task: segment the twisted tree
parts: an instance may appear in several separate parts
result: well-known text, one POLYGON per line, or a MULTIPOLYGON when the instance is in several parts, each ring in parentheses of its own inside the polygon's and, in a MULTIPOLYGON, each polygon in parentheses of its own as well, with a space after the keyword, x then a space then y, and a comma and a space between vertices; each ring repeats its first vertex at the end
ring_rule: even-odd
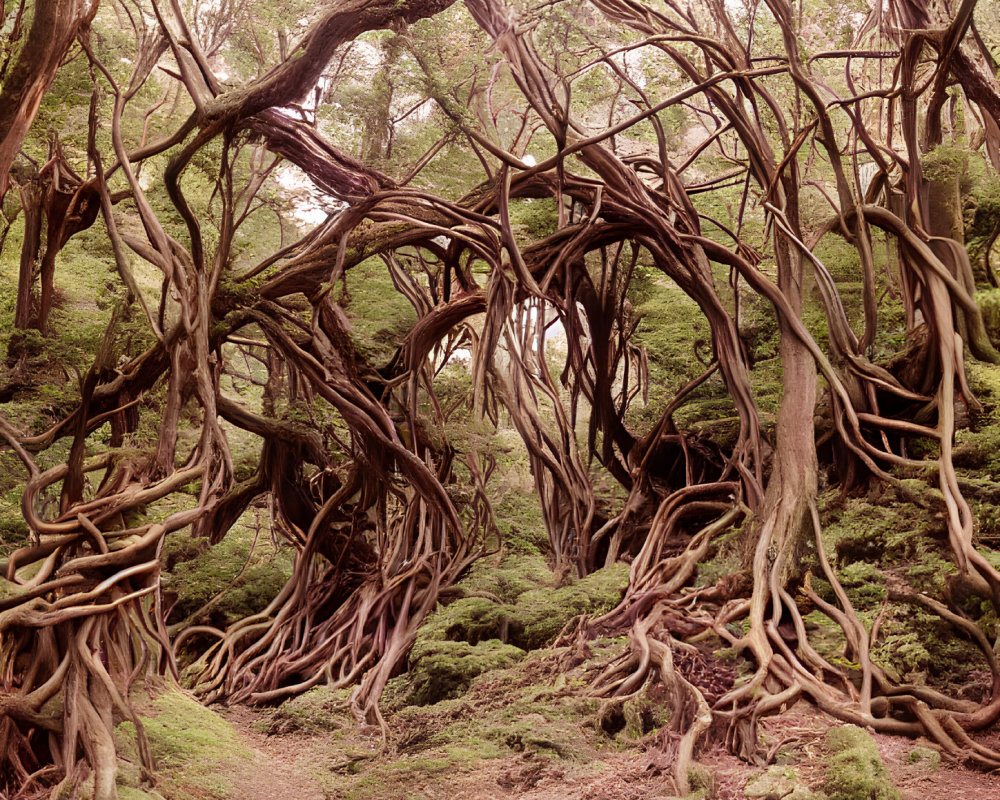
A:
MULTIPOLYGON (((675 783, 686 794, 688 765, 710 729, 746 758, 757 756, 756 721, 802 698, 840 719, 892 733, 929 736, 949 753, 986 768, 1000 767, 1000 755, 969 736, 1000 716, 1000 669, 984 628, 950 597, 935 599, 894 583, 890 597, 936 614, 979 648, 992 680, 981 703, 896 679, 870 655, 879 628, 860 619, 827 556, 817 499, 822 471, 849 492, 935 466, 951 554, 960 575, 996 606, 1000 576, 974 542, 975 523, 952 461, 957 407, 978 405, 965 379, 965 357, 999 362, 976 303, 956 187, 921 166, 944 136, 996 158, 996 78, 970 2, 928 10, 899 2, 849 19, 854 40, 833 46, 784 0, 690 7, 609 0, 516 9, 498 0, 350 2, 318 7, 298 42, 277 35, 272 63, 259 36, 251 75, 233 85, 224 40, 238 27, 210 15, 186 19, 179 3, 115 6, 131 27, 137 53, 130 73, 107 57, 98 35, 78 38, 92 76, 87 186, 98 204, 125 292, 69 413, 35 435, 3 422, 0 433, 29 473, 21 503, 31 538, 2 565, 12 589, 0 602, 0 789, 16 796, 61 792, 90 780, 97 799, 116 797, 113 727, 121 718, 134 721, 147 775, 156 772, 128 694, 140 677, 177 673, 175 653, 196 647, 193 687, 206 701, 271 702, 315 685, 356 686, 350 703, 360 721, 383 724, 378 700, 442 591, 495 542, 489 450, 454 443, 454 403, 442 402, 435 376, 459 348, 470 351, 471 391, 463 398, 488 425, 509 422, 523 441, 543 511, 553 566, 582 575, 625 557, 632 564, 628 589, 619 607, 564 634, 568 644, 627 630, 630 649, 595 676, 588 690, 617 702, 657 680, 667 685, 676 731, 675 783), (272 525, 297 551, 293 576, 263 612, 229 626, 167 625, 158 581, 164 540, 187 528, 218 542, 253 501, 268 496, 272 525), (349 47, 377 30, 391 30, 393 56, 421 74, 404 109, 379 105, 380 136, 393 143, 425 104, 445 127, 432 145, 403 163, 384 158, 389 145, 362 147, 367 163, 332 138, 322 116, 349 47), (643 425, 634 420, 651 381, 632 296, 649 275, 679 288, 697 308, 710 334, 703 367, 643 425), (328 203, 326 220, 293 243, 244 259, 239 244, 243 226, 263 210, 279 163, 296 165, 328 203), (351 269, 378 258, 416 320, 387 362, 357 346, 345 308, 351 269), (773 426, 764 420, 741 314, 752 297, 770 306, 777 323, 782 392, 773 426), (698 433, 676 421, 694 393, 713 380, 727 397, 735 422, 728 437, 698 433), (748 681, 701 686, 691 665, 706 657, 695 643, 710 636, 728 644, 753 667, 748 681), (699 589, 690 585, 717 539, 738 526, 744 560, 741 572, 699 589), (861 303, 856 314, 817 247, 835 235, 857 256, 861 303), (901 298, 907 346, 896 360, 874 361, 884 327, 878 291, 887 286, 901 298), (817 608, 842 629, 851 670, 811 646, 804 610, 817 608), (243 359, 255 359, 266 372, 259 409, 226 393, 224 377, 243 359), (237 482, 227 432, 235 427, 261 440, 256 471, 237 482), (122 357, 119 325, 133 304, 141 310, 151 343, 143 353, 122 357), (147 141, 151 93, 184 111, 160 140, 147 141), (425 176, 455 152, 477 166, 448 190, 425 176), (529 201, 551 203, 555 219, 540 233, 514 219, 529 201), (460 47, 418 23, 432 17, 462 27, 476 45, 460 47), (145 417, 158 420, 155 439, 145 451, 119 447, 145 417), (157 503, 195 484, 196 502, 157 515, 157 503), (895 254, 895 271, 881 276, 874 248, 883 239, 895 254), (135 279, 137 261, 157 269, 156 297, 135 279), (64 438, 69 455, 43 470, 37 457, 64 438), (594 490, 597 469, 622 490, 617 502, 594 490), (823 336, 803 320, 813 297, 823 311, 823 336), (94 432, 110 420, 114 447, 97 448, 94 432), (969 115, 965 128, 942 119, 947 104, 969 115), (706 207, 704 194, 729 204, 728 219, 706 207), (928 459, 908 455, 915 440, 930 443, 928 459), (826 597, 813 586, 813 572, 832 586, 826 597), (552 352, 556 332, 565 333, 565 354, 552 352)), ((51 258, 74 228, 49 210, 51 258)))

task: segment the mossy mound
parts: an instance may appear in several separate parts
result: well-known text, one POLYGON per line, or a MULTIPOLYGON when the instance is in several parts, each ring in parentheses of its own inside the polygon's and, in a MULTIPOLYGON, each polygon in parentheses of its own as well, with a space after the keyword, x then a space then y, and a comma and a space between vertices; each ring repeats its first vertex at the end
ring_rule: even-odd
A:
POLYGON ((845 725, 829 730, 826 737, 826 746, 832 755, 827 765, 824 789, 831 800, 899 800, 901 794, 892 784, 875 742, 867 732, 855 725, 845 725))
MULTIPOLYGON (((873 661, 885 670, 891 679, 960 686, 969 682, 971 673, 986 666, 975 644, 964 638, 955 636, 950 624, 935 614, 905 602, 890 599, 885 607, 887 587, 893 585, 937 598, 960 602, 967 613, 978 619, 985 619, 985 598, 976 594, 977 586, 961 580, 950 554, 937 495, 924 479, 909 478, 894 487, 880 487, 865 497, 845 499, 832 490, 824 498, 823 513, 824 547, 853 606, 864 623, 870 626, 877 615, 881 615, 881 633, 871 653, 873 661)), ((859 666, 845 658, 844 639, 838 625, 816 611, 806 617, 811 645, 826 658, 851 670, 859 666)), ((812 587, 823 600, 837 602, 831 585, 821 577, 814 554, 809 553, 803 564, 813 571, 812 587)))
MULTIPOLYGON (((585 676, 622 649, 624 639, 600 640, 592 644, 592 658, 570 669, 564 663, 570 648, 554 648, 532 652, 510 666, 491 669, 475 677, 461 695, 422 707, 409 702, 411 675, 404 674, 390 680, 381 704, 391 729, 392 747, 386 759, 373 757, 369 739, 358 745, 354 727, 333 734, 328 741, 339 741, 337 755, 330 754, 333 767, 312 774, 328 796, 348 798, 403 798, 394 787, 411 787, 411 782, 434 786, 433 796, 456 796, 456 786, 476 784, 476 791, 460 791, 462 797, 513 796, 515 788, 535 784, 521 781, 522 772, 541 766, 540 774, 584 786, 596 774, 610 767, 601 754, 619 749, 600 728, 600 701, 579 696, 573 690, 586 684, 585 676), (497 768, 483 763, 509 758, 496 782, 487 777, 486 785, 472 777, 480 771, 495 776, 497 768), (369 760, 363 765, 345 762, 345 750, 369 760)), ((480 643, 496 651, 496 642, 485 641, 480 643)))
POLYGON ((628 565, 618 564, 562 586, 552 586, 556 579, 539 556, 519 555, 507 558, 498 565, 477 567, 455 588, 454 593, 467 595, 438 608, 422 625, 410 655, 408 703, 427 705, 461 695, 476 677, 486 672, 511 666, 525 657, 527 651, 550 644, 570 620, 581 614, 598 614, 613 608, 620 600, 628 579, 628 565))
POLYGON ((141 784, 138 752, 135 742, 135 726, 130 722, 123 722, 116 727, 116 748, 119 754, 119 784, 121 797, 203 798, 207 800, 222 800, 230 796, 232 787, 224 775, 234 763, 249 762, 252 754, 240 741, 233 727, 217 714, 201 705, 194 699, 177 688, 167 688, 149 704, 149 715, 140 715, 157 768, 157 794, 141 784), (133 792, 123 794, 122 789, 133 792))
POLYGON ((526 553, 513 553, 501 559, 489 558, 482 559, 474 564, 460 583, 460 589, 466 592, 493 595, 505 603, 514 603, 522 594, 552 581, 553 576, 544 557, 540 554, 526 553))
POLYGON ((533 649, 547 645, 558 635, 567 622, 582 614, 594 615, 606 612, 615 607, 621 599, 628 582, 629 566, 623 563, 618 563, 595 572, 566 586, 554 589, 548 588, 537 588, 519 596, 516 607, 517 618, 523 625, 519 643, 527 649, 533 649))
POLYGON ((975 299, 980 309, 987 332, 993 340, 1000 338, 1000 289, 990 289, 976 292, 975 299))
POLYGON ((774 765, 765 772, 750 779, 744 789, 744 796, 750 800, 827 800, 824 794, 814 791, 800 781, 796 770, 788 766, 774 765))
MULTIPOLYGON (((565 649, 537 650, 510 666, 487 671, 474 678, 462 696, 445 700, 433 706, 418 707, 413 705, 398 708, 397 719, 408 734, 398 746, 402 752, 419 752, 443 749, 471 754, 478 758, 494 758, 516 753, 536 753, 571 760, 589 761, 594 742, 607 743, 599 724, 600 701, 567 694, 568 687, 583 685, 582 673, 587 667, 582 664, 567 673, 561 665, 565 649)), ((615 639, 613 644, 595 646, 594 663, 620 648, 621 642, 615 639)))
POLYGON ((424 641, 415 646, 411 652, 409 674, 412 687, 409 700, 412 704, 420 706, 433 704, 443 700, 461 695, 469 686, 474 678, 485 672, 510 666, 523 658, 526 654, 523 649, 491 639, 472 645, 467 642, 443 641, 424 641))
POLYGON ((419 654, 421 645, 428 642, 461 642, 475 645, 488 640, 498 640, 526 651, 550 644, 570 620, 582 614, 599 614, 610 610, 620 601, 628 580, 628 564, 616 564, 564 585, 557 586, 558 577, 549 571, 540 557, 520 555, 506 559, 496 567, 475 570, 455 587, 452 594, 465 595, 438 608, 421 626, 414 652, 419 654))
POLYGON ((346 709, 346 703, 350 690, 333 690, 325 686, 318 686, 286 701, 272 713, 271 720, 265 728, 268 735, 286 734, 294 731, 323 732, 340 730, 354 723, 346 709))
POLYGON ((840 572, 838 577, 855 609, 859 611, 867 610, 879 606, 884 599, 886 594, 884 573, 868 562, 856 562, 846 565, 840 572))
POLYGON ((262 523, 258 516, 259 509, 250 508, 236 523, 221 542, 213 546, 205 540, 182 535, 168 537, 164 550, 165 566, 162 583, 165 592, 175 594, 176 601, 169 618, 170 624, 179 623, 201 610, 196 621, 225 627, 235 621, 262 611, 279 592, 291 574, 292 557, 290 548, 276 546, 269 536, 258 528, 262 523))
POLYGON ((840 566, 863 560, 877 565, 889 562, 919 562, 931 552, 939 550, 946 537, 946 529, 942 518, 935 513, 938 509, 915 505, 908 497, 900 497, 899 492, 918 495, 932 502, 936 491, 924 481, 910 479, 901 490, 880 490, 878 495, 842 500, 835 491, 829 492, 824 499, 824 540, 829 558, 840 566))

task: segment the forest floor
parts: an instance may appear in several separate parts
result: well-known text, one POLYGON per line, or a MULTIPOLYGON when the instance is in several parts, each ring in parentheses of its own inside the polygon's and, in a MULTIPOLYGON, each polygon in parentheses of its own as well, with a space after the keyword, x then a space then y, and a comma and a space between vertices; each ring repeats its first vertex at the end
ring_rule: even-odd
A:
MULTIPOLYGON (((577 679, 586 665, 565 669, 567 648, 536 649, 517 665, 483 672, 460 696, 417 707, 405 701, 406 675, 391 683, 385 704, 386 732, 375 726, 358 726, 344 708, 345 695, 319 687, 276 708, 223 707, 201 708, 185 693, 169 688, 149 706, 144 723, 160 763, 161 780, 155 788, 122 788, 122 799, 209 800, 407 800, 665 800, 678 796, 671 774, 669 722, 658 727, 645 716, 652 705, 642 706, 619 730, 605 704, 582 696, 577 679)), ((880 787, 840 794, 830 789, 831 754, 827 734, 841 723, 801 702, 784 713, 761 721, 758 734, 769 764, 751 765, 715 745, 698 751, 689 800, 892 800, 895 786, 900 800, 983 800, 1000 797, 1000 777, 967 769, 942 757, 925 742, 856 732, 873 747, 874 763, 858 769, 882 773, 880 787)), ((1000 731, 983 733, 982 742, 997 747, 1000 731)))
MULTIPOLYGON (((202 707, 174 687, 149 687, 142 715, 162 776, 153 789, 136 780, 134 761, 128 766, 122 800, 489 800, 665 800, 679 796, 672 774, 672 734, 659 684, 652 684, 628 700, 595 699, 587 694, 597 675, 627 648, 627 637, 596 639, 583 648, 551 646, 576 614, 599 614, 617 604, 628 579, 628 566, 619 564, 570 582, 553 575, 540 555, 513 552, 484 559, 464 576, 422 626, 404 672, 389 682, 381 705, 387 727, 359 726, 345 708, 349 690, 333 691, 321 685, 272 708, 202 707)), ((742 761, 715 743, 700 749, 687 800, 973 800, 1000 798, 1000 777, 966 769, 943 757, 926 742, 853 731, 865 744, 860 760, 871 787, 840 791, 831 777, 836 758, 827 735, 841 724, 803 702, 759 723, 758 737, 765 759, 757 765, 742 761)), ((922 521, 904 519, 897 504, 882 496, 878 508, 866 498, 831 503, 830 526, 838 547, 850 546, 863 530, 866 542, 880 531, 872 519, 888 531, 918 529, 922 521)), ((989 692, 983 673, 946 632, 937 636, 912 675, 958 692, 989 692)), ((205 578, 213 564, 243 564, 250 556, 251 524, 198 560, 199 570, 186 576, 175 566, 170 586, 187 593, 196 584, 210 595, 220 589, 205 578)), ((710 675, 746 678, 750 666, 704 642, 700 669, 710 675)), ((882 596, 868 597, 878 573, 852 562, 848 588, 858 608, 881 608, 882 596)), ((893 653, 904 654, 912 622, 887 617, 883 648, 891 665, 893 653)), ((843 637, 827 625, 811 622, 814 645, 843 658, 843 637)), ((979 735, 983 744, 1000 748, 1000 729, 979 735)), ((721 742, 725 731, 712 730, 706 741, 721 742)))
MULTIPOLYGON (((555 752, 531 748, 490 758, 449 757, 447 748, 432 748, 417 755, 400 753, 398 745, 384 747, 379 730, 368 728, 336 731, 299 730, 268 734, 275 724, 274 711, 237 707, 221 711, 252 753, 252 765, 232 765, 229 777, 233 800, 330 800, 488 800, 495 797, 522 800, 666 800, 675 796, 661 735, 653 734, 626 747, 594 750, 564 758, 555 752)), ((779 779, 762 785, 759 777, 766 769, 749 765, 718 747, 699 754, 699 762, 713 774, 713 791, 691 796, 729 800, 790 797, 820 799, 828 755, 824 745, 826 732, 839 722, 803 704, 788 713, 761 723, 762 734, 776 757, 769 773, 779 779)), ((983 800, 1000 797, 1000 778, 952 763, 913 758, 916 743, 899 737, 875 736, 881 758, 902 800, 983 800)), ((413 734, 413 720, 389 718, 390 740, 403 741, 413 734)), ((431 730, 423 726, 422 735, 431 736, 431 730)))

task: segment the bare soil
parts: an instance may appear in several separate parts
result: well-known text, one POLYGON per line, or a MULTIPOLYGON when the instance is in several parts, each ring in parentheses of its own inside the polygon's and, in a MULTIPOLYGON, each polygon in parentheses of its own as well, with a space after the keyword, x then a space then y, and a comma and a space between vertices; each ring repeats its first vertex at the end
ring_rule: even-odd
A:
POLYGON ((324 800, 328 795, 309 777, 308 772, 296 768, 300 753, 308 749, 308 742, 293 734, 282 736, 267 736, 253 724, 261 718, 260 712, 241 706, 235 706, 225 710, 224 717, 233 725, 242 741, 254 753, 252 766, 228 776, 233 788, 233 800, 324 800))

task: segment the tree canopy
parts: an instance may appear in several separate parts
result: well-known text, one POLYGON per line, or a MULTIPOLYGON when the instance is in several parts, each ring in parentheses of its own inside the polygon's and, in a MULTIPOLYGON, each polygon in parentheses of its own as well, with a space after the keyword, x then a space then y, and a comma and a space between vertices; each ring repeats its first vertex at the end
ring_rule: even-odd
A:
POLYGON ((971 737, 1000 718, 1000 669, 991 639, 1000 610, 1000 575, 956 466, 956 434, 985 415, 969 379, 970 366, 1000 363, 975 292, 996 284, 992 255, 1000 230, 1000 100, 998 8, 984 0, 852 2, 817 0, 515 2, 503 0, 347 0, 325 3, 26 0, 1 7, 0 168, 5 252, 19 252, 1 398, 15 400, 57 380, 43 365, 60 362, 66 390, 43 418, 0 420, 10 467, 22 468, 24 537, 5 557, 0 614, 0 793, 49 796, 89 783, 97 800, 117 797, 114 723, 132 719, 145 771, 156 774, 129 692, 145 676, 181 676, 204 701, 271 703, 321 683, 354 687, 349 704, 359 722, 381 725, 380 698, 442 594, 479 558, 506 545, 495 505, 500 428, 515 430, 542 510, 552 568, 580 577, 620 560, 631 564, 628 588, 616 609, 563 630, 561 642, 580 648, 607 632, 628 633, 629 647, 580 691, 621 698, 656 680, 665 686, 676 735, 672 774, 683 795, 695 750, 714 738, 748 759, 760 753, 756 721, 799 700, 874 731, 928 737, 946 752, 985 769, 1000 768, 1000 753, 971 737), (975 698, 907 679, 874 655, 883 616, 859 613, 841 579, 818 499, 831 485, 844 497, 888 492, 939 517, 949 582, 930 594, 901 572, 885 576, 885 599, 928 613, 968 643, 988 677, 975 698), (271 532, 295 549, 294 574, 261 612, 223 627, 172 622, 160 579, 167 539, 193 534, 219 543, 248 508, 266 501, 271 532), (52 317, 75 236, 110 266, 96 334, 71 357, 52 317), (678 665, 709 638, 748 664, 746 678, 709 691, 678 665), (842 659, 811 645, 806 616, 817 611, 841 631, 842 659), (707 568, 724 537, 738 554, 738 568, 709 581, 707 568), (668 338, 665 324, 690 319, 690 335, 668 338))

